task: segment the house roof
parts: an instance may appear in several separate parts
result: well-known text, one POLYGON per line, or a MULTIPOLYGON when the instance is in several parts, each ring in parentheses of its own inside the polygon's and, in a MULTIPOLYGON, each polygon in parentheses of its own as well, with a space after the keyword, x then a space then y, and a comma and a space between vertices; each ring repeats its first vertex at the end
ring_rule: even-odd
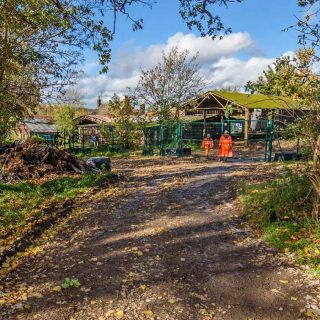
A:
POLYGON ((23 119, 25 120, 21 121, 21 124, 23 124, 28 128, 31 133, 57 133, 57 129, 56 124, 49 120, 50 119, 39 118, 36 118, 32 119, 23 119))
POLYGON ((222 90, 211 90, 186 103, 187 105, 192 101, 202 100, 211 96, 212 96, 221 100, 221 99, 228 103, 235 103, 240 106, 250 109, 299 109, 299 103, 287 97, 271 96, 259 94, 250 94, 235 92, 230 92, 222 90))
POLYGON ((80 122, 91 122, 99 124, 108 123, 112 123, 113 121, 111 117, 107 115, 103 115, 89 114, 91 115, 87 115, 79 117, 78 119, 80 123, 80 126, 82 123, 80 122))

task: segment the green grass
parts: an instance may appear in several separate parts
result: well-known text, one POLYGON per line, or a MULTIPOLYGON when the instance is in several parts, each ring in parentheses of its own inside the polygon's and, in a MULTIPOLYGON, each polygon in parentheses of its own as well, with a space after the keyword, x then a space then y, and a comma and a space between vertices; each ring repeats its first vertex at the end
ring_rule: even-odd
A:
POLYGON ((104 182, 110 179, 113 175, 112 173, 102 174, 87 173, 81 176, 66 176, 60 177, 38 184, 34 184, 30 182, 24 182, 12 184, 0 184, 0 235, 5 234, 8 230, 22 227, 31 219, 40 218, 42 213, 42 209, 53 202, 62 202, 69 199, 74 199, 78 197, 78 195, 88 190, 93 187, 101 185, 104 182))
POLYGON ((269 245, 286 253, 290 252, 295 254, 297 264, 308 264, 316 274, 320 276, 320 225, 311 217, 312 207, 312 193, 311 184, 307 176, 300 174, 295 174, 289 171, 285 175, 272 182, 267 182, 252 184, 248 184, 241 192, 240 199, 243 205, 244 212, 251 226, 259 231, 269 245))
POLYGON ((261 226, 263 226, 271 221, 275 214, 278 220, 295 220, 307 216, 312 209, 312 200, 310 197, 312 194, 312 186, 307 176, 303 175, 297 175, 288 170, 285 175, 271 182, 247 184, 243 189, 241 193, 241 199, 245 209, 245 213, 251 222, 261 226))
POLYGON ((131 151, 133 150, 127 150, 111 151, 107 148, 99 147, 98 148, 94 148, 92 149, 88 152, 84 152, 76 153, 75 156, 80 159, 86 159, 90 157, 103 156, 105 156, 111 158, 125 158, 131 156, 137 156, 142 154, 142 150, 137 150, 131 151))

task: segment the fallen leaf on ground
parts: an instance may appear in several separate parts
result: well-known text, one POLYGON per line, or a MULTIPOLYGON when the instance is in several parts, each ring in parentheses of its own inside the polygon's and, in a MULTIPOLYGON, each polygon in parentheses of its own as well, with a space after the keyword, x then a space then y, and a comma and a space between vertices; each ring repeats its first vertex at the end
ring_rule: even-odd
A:
POLYGON ((56 286, 52 289, 54 290, 52 291, 61 292, 62 288, 61 290, 61 286, 56 286))
POLYGON ((287 280, 279 280, 280 283, 284 284, 288 284, 289 281, 287 280))
POLYGON ((317 316, 315 314, 312 310, 308 310, 304 315, 305 317, 310 318, 313 320, 317 320, 317 316))
POLYGON ((144 313, 143 314, 148 317, 153 317, 153 312, 150 310, 146 310, 142 312, 144 313))
POLYGON ((123 310, 119 310, 115 312, 115 315, 116 319, 123 319, 124 317, 124 311, 123 310))

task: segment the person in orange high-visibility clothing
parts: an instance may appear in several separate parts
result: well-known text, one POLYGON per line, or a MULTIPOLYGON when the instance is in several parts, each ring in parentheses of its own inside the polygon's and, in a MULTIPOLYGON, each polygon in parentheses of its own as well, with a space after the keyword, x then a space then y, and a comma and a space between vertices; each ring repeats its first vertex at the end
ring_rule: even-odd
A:
POLYGON ((205 154, 208 158, 211 148, 215 147, 214 146, 213 140, 210 135, 211 134, 207 134, 207 137, 204 138, 202 142, 202 146, 205 150, 205 154))
POLYGON ((227 159, 233 157, 232 144, 232 139, 227 129, 221 137, 219 143, 218 156, 220 161, 227 161, 227 159))

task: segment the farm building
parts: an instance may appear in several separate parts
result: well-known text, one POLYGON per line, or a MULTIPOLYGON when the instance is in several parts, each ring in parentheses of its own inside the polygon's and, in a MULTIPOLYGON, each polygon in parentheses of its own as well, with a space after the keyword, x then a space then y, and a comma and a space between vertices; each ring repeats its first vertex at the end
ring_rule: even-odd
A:
POLYGON ((19 139, 25 140, 29 137, 33 136, 37 136, 45 140, 50 143, 55 143, 58 136, 58 133, 56 125, 51 119, 47 118, 40 117, 38 118, 36 117, 32 119, 25 119, 18 124, 17 133, 19 139))
POLYGON ((84 141, 84 143, 91 142, 95 144, 103 144, 107 141, 104 141, 106 134, 103 134, 102 135, 102 130, 106 133, 106 129, 110 134, 110 139, 113 140, 114 138, 114 129, 113 122, 112 118, 107 115, 94 114, 90 114, 81 117, 77 119, 78 121, 78 132, 84 141))
POLYGON ((192 116, 211 121, 223 121, 226 117, 226 112, 229 107, 229 119, 256 120, 265 120, 270 118, 284 122, 292 122, 299 116, 301 116, 302 112, 297 104, 293 100, 286 98, 274 96, 269 96, 258 94, 250 94, 234 92, 220 91, 209 91, 187 102, 182 106, 185 111, 184 116, 192 119, 192 116))
MULTIPOLYGON (((259 132, 266 132, 267 120, 276 120, 278 126, 282 126, 286 123, 292 123, 299 117, 303 116, 304 110, 299 109, 299 105, 291 99, 280 97, 257 94, 248 94, 235 92, 219 91, 209 91, 187 102, 182 106, 184 111, 182 118, 188 121, 202 123, 203 127, 203 132, 206 132, 206 124, 220 123, 233 135, 242 136, 247 145, 249 135, 259 135, 259 132)), ((220 133, 221 131, 218 127, 220 133)))
POLYGON ((112 126, 112 119, 108 115, 88 114, 90 115, 81 116, 78 120, 78 128, 82 130, 84 130, 89 133, 91 131, 97 130, 99 131, 102 126, 112 126))

